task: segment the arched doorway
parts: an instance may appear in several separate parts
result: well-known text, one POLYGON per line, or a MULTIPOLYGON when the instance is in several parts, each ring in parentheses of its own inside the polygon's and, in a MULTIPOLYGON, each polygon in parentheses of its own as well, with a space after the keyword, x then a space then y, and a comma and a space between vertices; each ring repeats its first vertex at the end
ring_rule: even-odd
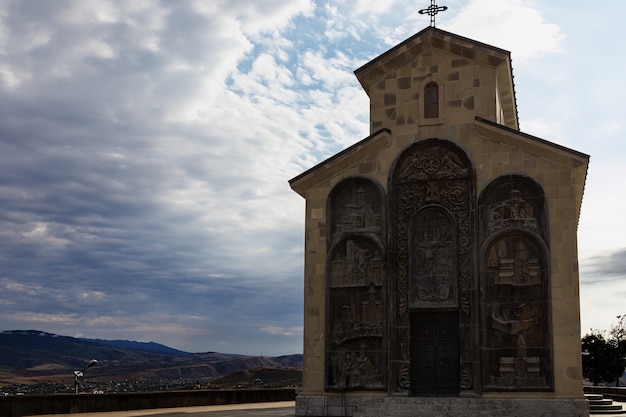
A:
POLYGON ((392 312, 390 335, 390 362, 392 375, 391 392, 418 396, 453 396, 473 388, 474 340, 477 331, 472 314, 473 302, 471 297, 472 277, 471 270, 473 206, 475 200, 473 167, 463 150, 450 141, 430 139, 415 143, 400 155, 391 173, 389 186, 391 203, 390 227, 392 247, 390 288, 392 312))

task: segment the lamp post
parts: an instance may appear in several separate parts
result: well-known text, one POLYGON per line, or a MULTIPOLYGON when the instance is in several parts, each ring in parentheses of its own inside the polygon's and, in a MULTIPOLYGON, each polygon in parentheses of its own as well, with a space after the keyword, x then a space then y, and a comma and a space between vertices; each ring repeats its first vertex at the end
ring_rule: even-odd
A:
POLYGON ((99 362, 95 359, 91 359, 88 363, 82 370, 78 371, 74 370, 74 380, 75 394, 79 394, 79 389, 80 381, 84 379, 84 371, 89 368, 97 364, 99 362))
POLYGON ((618 364, 618 372, 616 372, 616 387, 620 387, 620 377, 623 375, 626 363, 626 314, 622 314, 617 316, 618 321, 617 326, 612 329, 613 336, 616 340, 616 346, 619 357, 618 364))

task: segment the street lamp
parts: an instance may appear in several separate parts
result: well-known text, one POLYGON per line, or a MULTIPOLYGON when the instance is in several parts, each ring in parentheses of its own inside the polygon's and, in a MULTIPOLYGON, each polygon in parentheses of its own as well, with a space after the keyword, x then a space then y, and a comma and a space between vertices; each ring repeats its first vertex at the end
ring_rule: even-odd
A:
POLYGON ((99 362, 95 359, 91 359, 88 363, 82 370, 78 371, 73 371, 74 375, 74 381, 75 393, 78 394, 79 392, 79 387, 80 381, 84 379, 84 371, 89 368, 97 364, 99 362))
POLYGON ((624 373, 626 362, 626 314, 622 314, 617 316, 618 321, 617 325, 610 330, 616 342, 617 355, 619 356, 618 363, 617 362, 618 368, 616 374, 616 387, 620 387, 620 379, 624 373))

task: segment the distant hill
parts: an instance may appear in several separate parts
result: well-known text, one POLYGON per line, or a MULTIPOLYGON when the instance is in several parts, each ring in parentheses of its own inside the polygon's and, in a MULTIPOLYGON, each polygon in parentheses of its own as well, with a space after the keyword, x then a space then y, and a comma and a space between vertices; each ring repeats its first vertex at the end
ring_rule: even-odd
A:
POLYGON ((98 365, 88 371, 89 378, 95 380, 127 380, 189 378, 216 378, 228 375, 234 372, 263 367, 302 368, 302 354, 273 357, 240 355, 214 352, 200 353, 188 353, 157 344, 118 340, 113 341, 90 339, 83 339, 57 335, 35 330, 14 330, 0 332, 0 383, 6 384, 42 381, 66 380, 73 371, 81 369, 93 358, 98 359, 98 365))
POLYGON ((27 370, 45 365, 49 367, 80 369, 92 358, 96 358, 100 361, 110 363, 137 362, 157 358, 156 354, 143 351, 117 348, 93 341, 88 341, 71 337, 57 335, 35 330, 17 330, 0 332, 0 369, 27 370))
POLYGON ((189 355, 190 353, 171 348, 167 346, 153 342, 142 342, 123 340, 113 340, 91 339, 79 339, 85 341, 112 346, 117 348, 141 351, 178 356, 185 355, 189 355))
POLYGON ((219 378, 211 383, 212 386, 222 388, 249 388, 282 386, 297 385, 301 385, 302 375, 302 369, 279 367, 259 367, 251 369, 234 372, 224 377, 219 378))

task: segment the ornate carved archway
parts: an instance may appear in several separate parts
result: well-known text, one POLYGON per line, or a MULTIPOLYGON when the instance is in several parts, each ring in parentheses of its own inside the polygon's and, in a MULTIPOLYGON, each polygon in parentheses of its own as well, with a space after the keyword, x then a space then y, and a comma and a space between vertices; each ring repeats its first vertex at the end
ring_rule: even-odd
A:
POLYGON ((416 143, 404 151, 397 160, 389 178, 390 201, 390 251, 390 281, 389 288, 391 309, 389 345, 391 373, 390 390, 397 393, 411 393, 411 312, 426 312, 449 311, 458 312, 460 355, 458 367, 459 371, 459 390, 472 390, 474 378, 474 339, 476 335, 475 308, 472 298, 472 255, 474 251, 471 241, 475 195, 473 166, 463 150, 451 142, 438 139, 430 139, 416 143), (426 266, 427 261, 433 265, 426 266))

